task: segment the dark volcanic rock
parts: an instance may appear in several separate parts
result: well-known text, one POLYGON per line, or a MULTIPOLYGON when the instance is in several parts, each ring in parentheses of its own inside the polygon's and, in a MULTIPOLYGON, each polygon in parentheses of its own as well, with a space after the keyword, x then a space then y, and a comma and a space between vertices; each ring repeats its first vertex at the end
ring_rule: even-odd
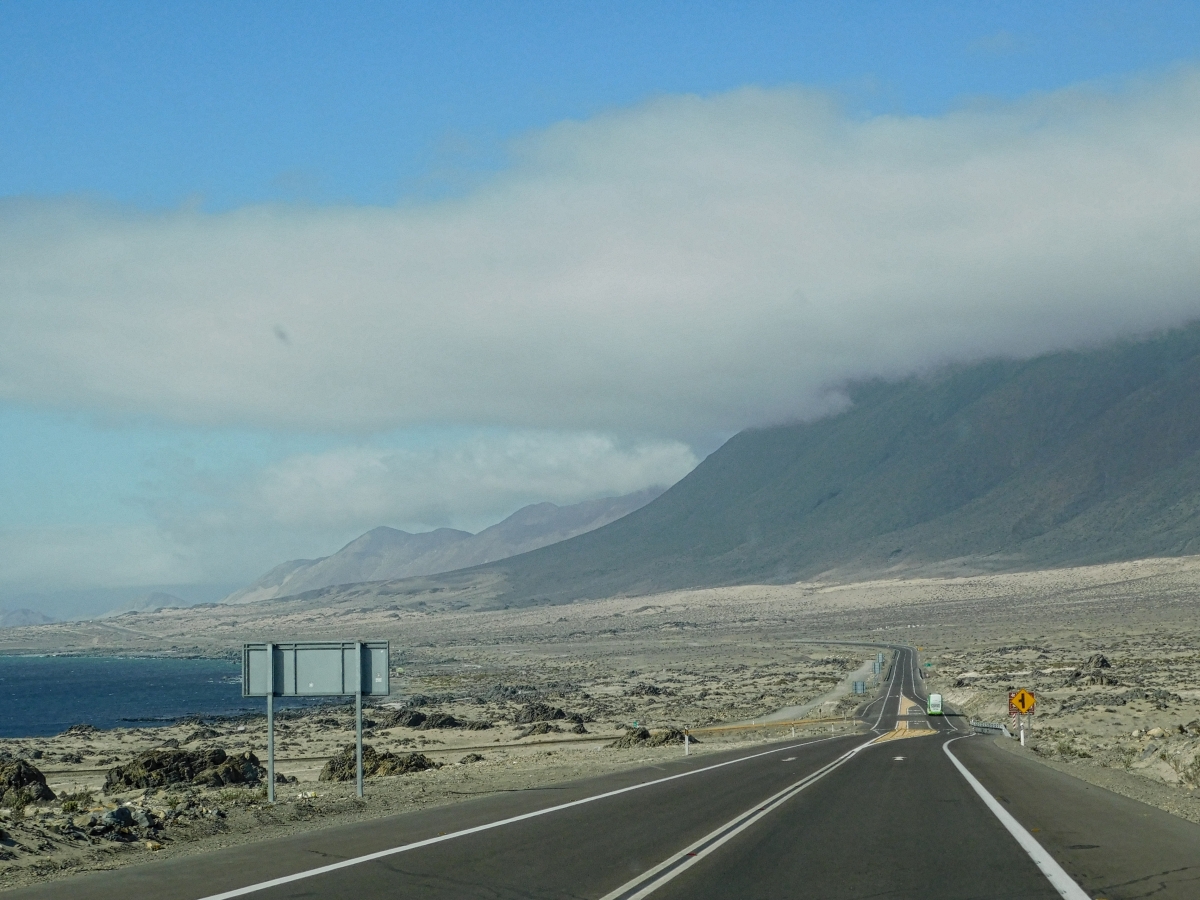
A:
POLYGON ((431 729, 456 728, 464 726, 463 723, 450 714, 433 712, 429 714, 423 723, 419 726, 422 730, 431 729))
POLYGON ((1092 655, 1085 663, 1085 667, 1094 669, 1111 668, 1111 664, 1107 658, 1101 653, 1097 653, 1092 655))
POLYGON ((543 721, 534 724, 517 735, 517 739, 521 739, 526 737, 551 733, 561 733, 562 729, 558 726, 549 722, 543 721))
POLYGON ((379 717, 379 724, 383 727, 402 727, 419 728, 427 718, 426 714, 414 709, 403 708, 398 710, 390 710, 379 717))
MULTIPOLYGON (((438 767, 438 765, 423 754, 418 752, 398 754, 387 752, 379 754, 372 745, 363 745, 363 777, 405 774, 438 767)), ((336 755, 327 761, 319 776, 320 781, 356 781, 356 745, 348 744, 336 755)))
POLYGON ((379 756, 379 763, 373 774, 381 776, 407 774, 440 767, 440 764, 436 763, 421 753, 415 752, 396 754, 385 752, 379 756))
POLYGON ((88 736, 96 733, 98 730, 95 726, 84 723, 71 726, 62 733, 65 735, 88 736))
POLYGON ((216 787, 241 784, 254 785, 259 783, 265 778, 265 770, 256 756, 248 751, 236 756, 228 757, 218 766, 203 771, 194 779, 194 783, 216 787))
POLYGON ((567 715, 562 709, 540 702, 528 703, 520 709, 514 717, 514 724, 529 724, 542 721, 549 721, 565 719, 567 715))
POLYGON ((30 804, 48 802, 57 798, 54 792, 47 786, 44 775, 34 766, 23 759, 18 759, 0 765, 0 803, 7 807, 18 809, 30 804))
POLYGON ((220 737, 220 733, 207 726, 203 726, 193 731, 184 739, 184 743, 189 743, 201 740, 210 740, 220 737))
POLYGON ((497 684, 480 698, 486 701, 498 701, 515 700, 522 697, 535 696, 541 692, 537 687, 530 685, 509 685, 497 684))
POLYGON ((217 787, 225 785, 256 784, 263 779, 263 770, 256 755, 248 752, 235 756, 228 756, 223 749, 216 748, 208 751, 193 751, 174 749, 146 751, 126 765, 114 767, 107 774, 103 790, 108 793, 137 788, 156 788, 172 784, 193 783, 217 787))
MULTIPOLYGON (((652 735, 647 728, 642 727, 628 730, 626 734, 609 745, 610 748, 625 749, 640 747, 658 747, 673 744, 683 744, 685 737, 684 732, 675 728, 670 728, 652 735)), ((691 736, 690 743, 699 743, 695 738, 691 736)))
POLYGON ((622 749, 626 749, 634 747, 644 746, 651 736, 649 730, 643 727, 635 729, 629 729, 626 734, 609 745, 610 748, 622 749))
POLYGON ((412 707, 424 707, 454 702, 455 698, 452 694, 436 695, 431 695, 413 694, 408 701, 408 705, 412 707))
MULTIPOLYGON (((646 745, 652 747, 663 746, 671 744, 683 744, 685 740, 685 735, 683 731, 675 728, 668 728, 667 730, 653 734, 646 745)), ((690 737, 689 742, 693 744, 699 743, 694 737, 690 737)))
POLYGON ((115 809, 107 811, 100 816, 98 820, 98 824, 108 827, 130 827, 136 824, 133 811, 126 807, 122 806, 115 809))
POLYGON ((668 696, 672 693, 670 691, 648 683, 639 683, 627 692, 628 696, 642 697, 651 696, 668 696))

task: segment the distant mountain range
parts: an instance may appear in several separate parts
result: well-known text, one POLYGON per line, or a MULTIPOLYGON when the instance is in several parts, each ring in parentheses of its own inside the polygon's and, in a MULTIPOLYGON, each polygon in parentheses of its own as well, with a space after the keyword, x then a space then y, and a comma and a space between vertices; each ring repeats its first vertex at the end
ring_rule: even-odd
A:
POLYGON ((480 565, 537 549, 604 526, 651 502, 663 492, 661 486, 618 497, 599 499, 562 507, 546 502, 524 507, 501 522, 476 534, 447 528, 415 534, 388 527, 378 527, 362 535, 331 556, 310 560, 293 560, 277 566, 250 585, 227 596, 222 603, 246 603, 286 596, 343 584, 396 579, 440 573, 480 565))
POLYGON ((52 617, 30 609, 21 608, 0 611, 0 628, 17 627, 46 624, 52 623, 56 620, 52 617))
POLYGON ((156 591, 147 594, 135 600, 129 601, 99 617, 106 618, 125 614, 131 612, 147 612, 165 608, 176 608, 189 607, 191 603, 170 593, 156 591))
POLYGON ((370 591, 394 603, 424 586, 473 596, 475 606, 517 606, 696 587, 836 578, 1005 571, 1200 553, 1200 324, 1145 339, 1022 361, 991 361, 893 383, 873 382, 852 388, 852 403, 843 413, 810 423, 743 431, 735 436, 654 502, 602 528, 520 556, 406 585, 375 584, 370 591))

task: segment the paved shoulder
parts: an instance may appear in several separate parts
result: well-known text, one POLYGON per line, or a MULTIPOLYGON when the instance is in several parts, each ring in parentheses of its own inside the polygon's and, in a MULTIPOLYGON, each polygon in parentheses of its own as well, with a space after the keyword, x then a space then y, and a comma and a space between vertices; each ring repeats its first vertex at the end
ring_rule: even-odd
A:
POLYGON ((995 797, 1043 846, 1091 896, 1117 900, 1150 897, 1160 900, 1195 900, 1200 897, 1200 825, 1090 784, 993 745, 996 739, 979 737, 956 742, 951 750, 995 797))

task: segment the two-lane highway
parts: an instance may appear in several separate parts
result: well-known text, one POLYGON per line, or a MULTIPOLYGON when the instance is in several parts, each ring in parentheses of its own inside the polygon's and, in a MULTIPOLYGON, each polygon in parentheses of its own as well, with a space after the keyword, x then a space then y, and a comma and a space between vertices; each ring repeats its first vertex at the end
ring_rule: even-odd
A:
MULTIPOLYGON (((1191 870, 1200 858, 1200 827, 1160 814, 1157 854, 1128 852, 1108 869, 1080 870, 1077 847, 1089 846, 1088 827, 1070 828, 1056 818, 1055 837, 1045 848, 1022 822, 1044 815, 1035 798, 1015 807, 1003 792, 998 802, 984 782, 1012 791, 1013 766, 1029 790, 1052 796, 1060 810, 1077 800, 1091 812, 1100 798, 1072 779, 1046 779, 1059 774, 991 746, 990 739, 963 735, 955 717, 927 716, 916 654, 908 648, 895 649, 884 694, 866 709, 860 734, 795 740, 691 758, 543 790, 495 795, 462 804, 313 832, 236 848, 87 876, 14 892, 15 897, 105 898, 133 893, 163 900, 321 898, 589 898, 802 897, 1039 898, 1132 897, 1154 877, 1155 897, 1198 897, 1191 870), (971 771, 951 757, 967 746, 971 771)), ((1114 815, 1143 823, 1152 815, 1114 806, 1114 815)))
POLYGON ((770 826, 743 833, 720 855, 699 863, 654 894, 656 898, 757 897, 803 896, 824 898, 905 897, 981 898, 986 897, 1057 898, 1063 896, 956 769, 942 748, 958 731, 954 717, 925 715, 923 690, 914 653, 902 649, 893 665, 894 688, 883 702, 886 708, 879 731, 892 726, 874 745, 856 755, 853 765, 834 772, 778 812, 770 826))

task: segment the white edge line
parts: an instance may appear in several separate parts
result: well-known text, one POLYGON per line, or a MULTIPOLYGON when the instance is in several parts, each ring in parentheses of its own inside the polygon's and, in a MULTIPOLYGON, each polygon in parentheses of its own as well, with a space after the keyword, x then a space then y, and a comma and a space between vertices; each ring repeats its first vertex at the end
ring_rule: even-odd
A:
POLYGON ((780 806, 797 794, 850 760, 861 751, 874 744, 872 739, 852 749, 815 772, 808 775, 721 825, 706 835, 602 897, 601 900, 615 900, 625 895, 639 885, 645 885, 639 890, 627 896, 626 900, 642 900, 780 806), (740 824, 702 850, 695 851, 740 819, 740 824), (686 860, 661 877, 655 878, 658 873, 682 860, 686 860), (694 856, 684 859, 694 852, 694 856))
POLYGON ((944 743, 943 750, 963 776, 997 818, 1013 836, 1058 892, 1066 900, 1092 900, 1089 896, 1068 874, 1062 867, 1040 844, 986 789, 978 780, 950 750, 950 744, 964 738, 958 737, 944 743))
POLYGON ((825 737, 770 750, 618 789, 503 819, 356 857, 201 898, 199 900, 227 900, 379 859, 507 825, 629 792, 718 769, 730 765, 797 748, 830 741, 838 738, 825 737))

